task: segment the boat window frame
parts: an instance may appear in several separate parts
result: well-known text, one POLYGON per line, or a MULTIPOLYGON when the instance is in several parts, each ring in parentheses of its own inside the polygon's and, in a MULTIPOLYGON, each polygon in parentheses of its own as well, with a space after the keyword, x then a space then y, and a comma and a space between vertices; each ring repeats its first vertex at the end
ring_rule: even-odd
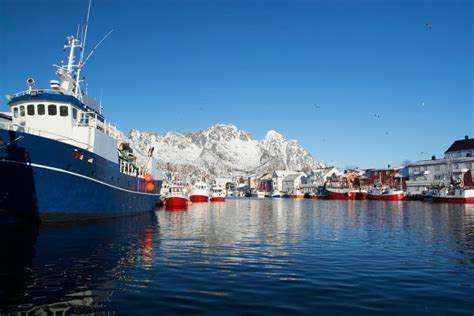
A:
POLYGON ((13 107, 13 116, 14 118, 18 118, 19 116, 19 108, 17 107, 13 107))
POLYGON ((59 105, 59 116, 64 117, 68 117, 69 115, 69 106, 65 105, 59 105), (65 112, 62 111, 65 109, 65 112))
POLYGON ((56 116, 58 113, 57 105, 55 104, 48 104, 47 109, 48 109, 47 113, 48 111, 48 116, 56 116), (51 111, 51 109, 53 109, 54 107, 54 111, 51 111), (50 114, 52 113, 54 112, 54 114, 50 114))
POLYGON ((19 112, 20 116, 20 117, 24 117, 26 114, 25 106, 24 105, 20 105, 19 109, 20 108, 19 112))
POLYGON ((26 112, 28 116, 34 116, 35 114, 35 105, 33 104, 28 104, 26 107, 26 112))
POLYGON ((37 115, 38 115, 42 116, 46 114, 46 108, 45 104, 38 104, 37 107, 37 115))
POLYGON ((77 109, 73 107, 72 110, 72 116, 74 120, 77 120, 78 115, 78 111, 77 109))

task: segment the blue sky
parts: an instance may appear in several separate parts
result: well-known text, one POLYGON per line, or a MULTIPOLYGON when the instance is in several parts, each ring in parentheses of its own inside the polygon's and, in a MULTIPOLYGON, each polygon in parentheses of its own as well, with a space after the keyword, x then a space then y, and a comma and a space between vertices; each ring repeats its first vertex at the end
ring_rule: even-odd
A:
MULTIPOLYGON (((93 0, 88 44, 90 50, 110 29, 115 30, 89 61, 84 73, 89 85, 89 95, 99 98, 102 89, 106 116, 125 132, 133 128, 161 133, 195 131, 219 123, 230 123, 250 132, 257 139, 263 138, 268 130, 274 129, 288 138, 297 140, 319 160, 341 166, 382 167, 388 164, 397 165, 406 159, 414 161, 434 154, 439 155, 455 140, 474 133, 473 92, 473 1, 270 1, 264 0, 242 1, 143 1, 111 1, 93 0)), ((25 78, 34 77, 38 87, 47 87, 49 80, 56 79, 51 65, 67 58, 62 50, 65 36, 76 33, 77 25, 84 22, 88 1, 58 1, 0 0, 0 95, 11 94, 25 89, 25 78)), ((8 110, 5 100, 0 107, 0 111, 8 110)))

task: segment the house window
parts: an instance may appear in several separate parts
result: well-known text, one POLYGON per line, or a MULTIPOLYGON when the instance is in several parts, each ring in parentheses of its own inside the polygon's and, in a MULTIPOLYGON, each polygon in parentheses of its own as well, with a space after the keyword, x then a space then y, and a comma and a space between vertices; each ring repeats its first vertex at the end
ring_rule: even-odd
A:
POLYGON ((43 104, 38 104, 37 113, 39 115, 44 115, 45 113, 45 105, 43 104))
POLYGON ((18 118, 18 107, 14 107, 13 110, 13 112, 14 118, 18 118))
POLYGON ((390 171, 386 171, 386 174, 387 176, 390 175, 390 171))
POLYGON ((27 107, 27 114, 30 116, 35 115, 35 108, 33 104, 28 104, 27 107))
POLYGON ((59 109, 60 116, 64 116, 62 117, 68 116, 68 106, 60 106, 59 109))
POLYGON ((440 171, 440 165, 435 165, 435 171, 440 171))
POLYGON ((52 104, 48 105, 48 115, 53 116, 57 115, 57 109, 56 105, 52 104))
POLYGON ((25 107, 24 106, 20 106, 20 116, 23 116, 21 117, 25 116, 25 107))

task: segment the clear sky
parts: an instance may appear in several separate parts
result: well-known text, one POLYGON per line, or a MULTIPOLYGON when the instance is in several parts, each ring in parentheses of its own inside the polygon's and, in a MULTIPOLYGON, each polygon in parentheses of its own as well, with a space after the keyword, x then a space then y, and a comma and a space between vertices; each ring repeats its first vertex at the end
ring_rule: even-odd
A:
MULTIPOLYGON (((288 138, 297 140, 319 160, 341 166, 382 167, 388 164, 399 165, 405 158, 414 161, 434 154, 441 155, 454 140, 474 135, 473 85, 473 0, 422 1, 274 1, 264 0, 114 1, 93 0, 87 47, 91 49, 110 29, 115 30, 89 61, 84 73, 89 84, 89 95, 99 98, 102 89, 106 117, 127 133, 131 128, 159 133, 196 131, 218 123, 231 123, 249 132, 258 139, 263 138, 268 130, 274 129, 288 138)), ((34 77, 38 87, 48 87, 49 80, 56 79, 51 65, 67 58, 62 46, 66 35, 76 34, 77 25, 84 22, 88 0, 72 1, 0 0, 0 95, 11 94, 26 89, 25 78, 34 77)), ((5 100, 0 106, 0 111, 8 111, 5 100)))

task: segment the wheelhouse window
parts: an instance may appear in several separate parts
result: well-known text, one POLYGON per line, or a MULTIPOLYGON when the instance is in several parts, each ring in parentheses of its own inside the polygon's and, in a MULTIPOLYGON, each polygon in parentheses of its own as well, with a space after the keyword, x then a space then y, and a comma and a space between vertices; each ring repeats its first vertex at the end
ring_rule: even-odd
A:
POLYGON ((48 105, 48 115, 53 116, 57 115, 57 109, 56 105, 52 104, 48 105))
POLYGON ((68 116, 68 106, 60 106, 59 109, 60 116, 64 116, 62 117, 68 116))
POLYGON ((45 113, 45 105, 43 104, 38 104, 37 109, 37 114, 40 115, 44 115, 45 113))
POLYGON ((23 116, 21 117, 25 116, 25 106, 20 106, 20 116, 23 116))
POLYGON ((73 114, 73 119, 77 120, 75 119, 77 119, 77 115, 78 113, 77 109, 73 108, 72 113, 73 113, 72 116, 73 114))
POLYGON ((27 113, 30 117, 31 116, 35 115, 35 108, 33 104, 28 104, 27 107, 27 113))
POLYGON ((13 109, 13 114, 14 118, 18 118, 18 109, 19 108, 15 107, 13 109))

